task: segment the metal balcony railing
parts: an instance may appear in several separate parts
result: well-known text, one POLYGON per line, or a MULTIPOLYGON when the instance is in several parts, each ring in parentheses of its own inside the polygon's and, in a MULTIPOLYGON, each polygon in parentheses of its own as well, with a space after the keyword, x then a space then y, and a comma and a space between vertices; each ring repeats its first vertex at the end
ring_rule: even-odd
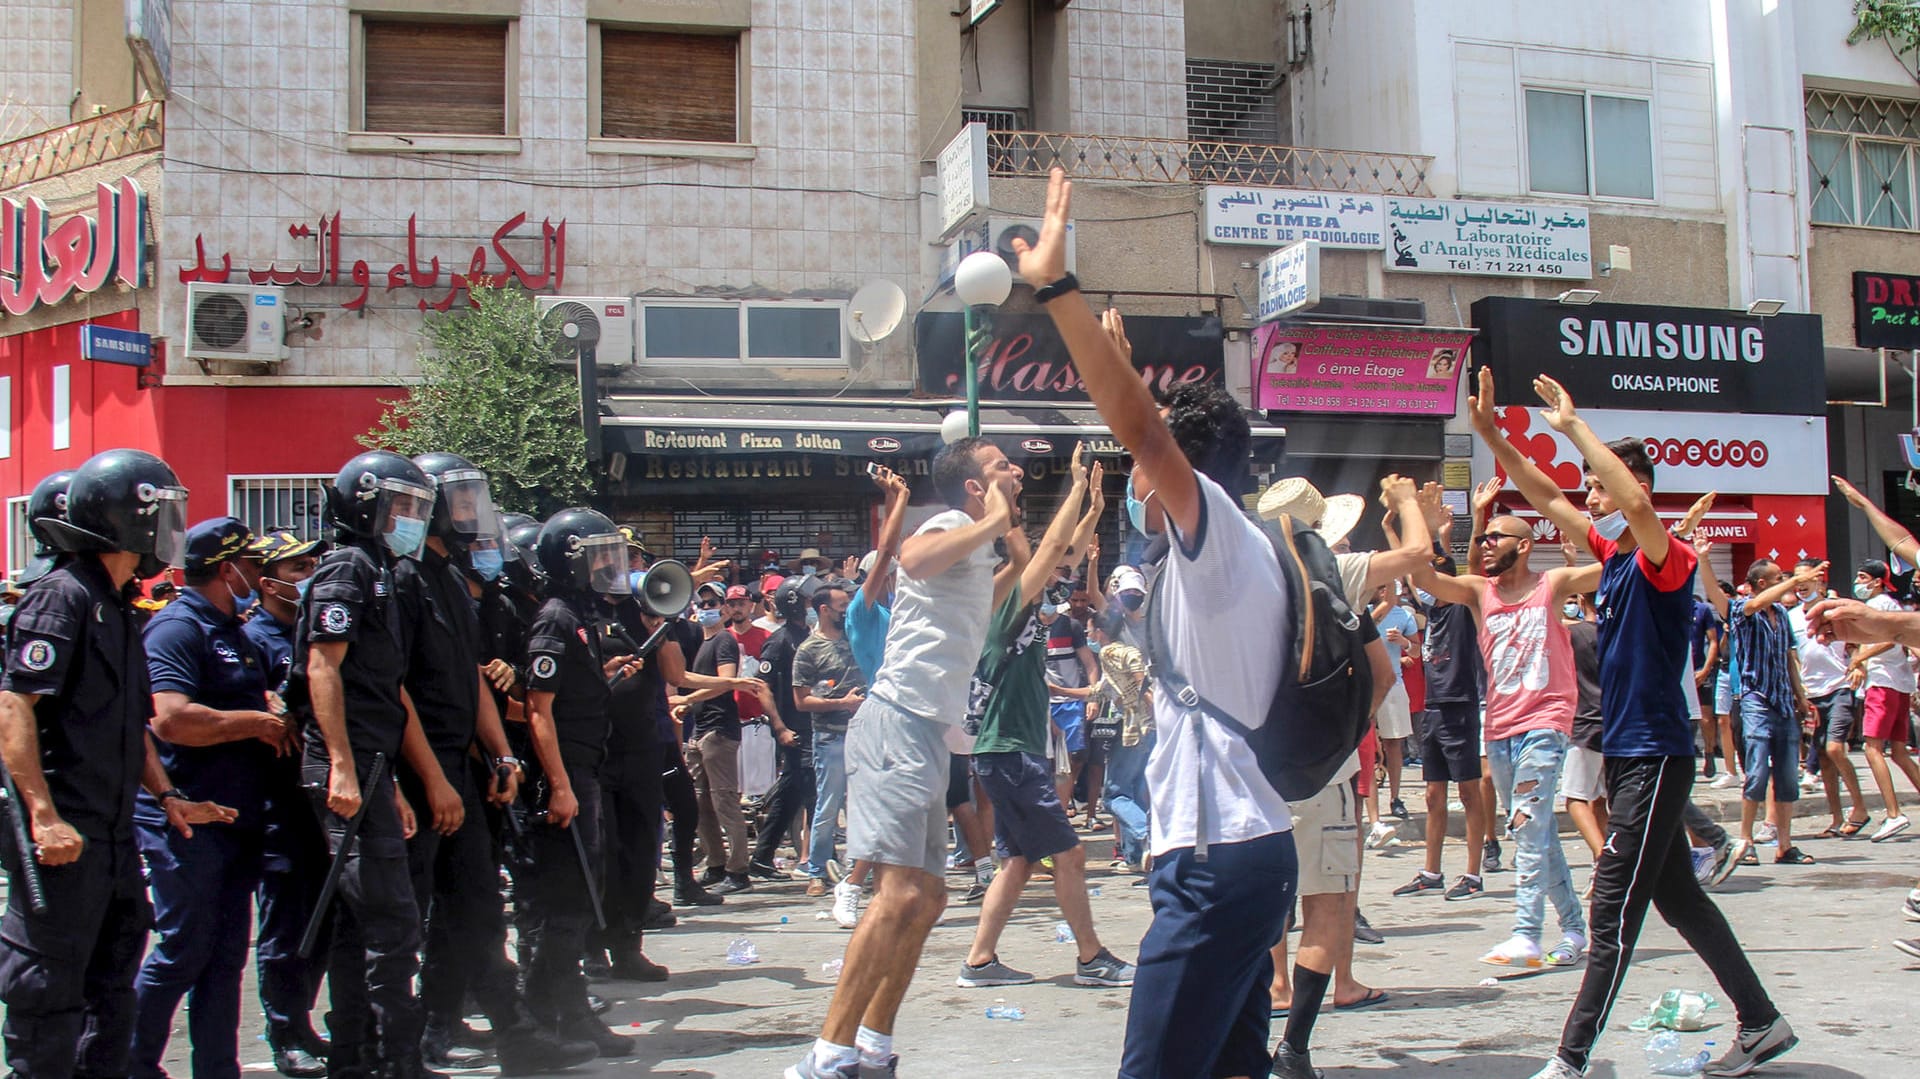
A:
POLYGON ((164 130, 164 109, 161 101, 145 101, 128 108, 95 116, 69 125, 0 144, 0 191, 27 183, 161 147, 164 130))
POLYGON ((1424 155, 1338 150, 1219 140, 1184 140, 1021 131, 989 131, 988 160, 990 175, 1009 177, 1044 177, 1057 164, 1071 177, 1129 182, 1263 185, 1412 196, 1431 196, 1427 178, 1434 158, 1424 155))

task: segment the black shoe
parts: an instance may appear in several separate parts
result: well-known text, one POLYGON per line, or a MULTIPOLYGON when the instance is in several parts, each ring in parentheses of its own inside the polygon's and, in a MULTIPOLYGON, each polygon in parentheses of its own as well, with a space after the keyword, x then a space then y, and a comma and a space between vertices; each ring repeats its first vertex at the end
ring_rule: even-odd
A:
POLYGON ((654 898, 649 904, 649 909, 642 923, 642 930, 663 930, 677 926, 677 919, 669 905, 654 898))
POLYGON ((1356 910, 1355 915, 1354 940, 1358 943, 1373 945, 1383 944, 1385 940, 1384 936, 1372 927, 1362 913, 1356 910))
POLYGON ((669 972, 667 968, 650 960, 636 950, 632 956, 624 956, 612 964, 612 977, 619 980, 646 982, 666 982, 669 978, 669 972))
POLYGON ((549 1073, 576 1066, 598 1058, 599 1052, 593 1041, 565 1039, 530 1022, 508 1030, 499 1038, 499 1062, 501 1076, 513 1076, 549 1073))
POLYGON ((496 1045, 496 1033, 491 1030, 482 1031, 474 1028, 465 1019, 457 1022, 444 1024, 454 1045, 475 1049, 490 1050, 496 1045))
POLYGON ((727 875, 723 868, 710 868, 703 872, 698 881, 701 886, 710 888, 724 880, 727 875))
POLYGON ((793 879, 792 874, 775 866, 756 861, 750 861, 748 869, 748 875, 753 878, 771 881, 788 881, 793 879))
POLYGON ((585 956, 583 960, 583 970, 586 976, 591 979, 604 979, 611 974, 611 965, 606 950, 601 948, 592 948, 585 956))
POLYGON ((580 1016, 560 1023, 557 1034, 563 1039, 592 1043, 600 1057, 624 1057, 633 1055, 636 1040, 632 1037, 615 1033, 594 1016, 580 1016))
POLYGON ((429 1024, 422 1034, 420 1045, 421 1054, 426 1063, 441 1067, 458 1068, 468 1068, 476 1066, 486 1059, 487 1054, 480 1050, 456 1045, 449 1028, 429 1024))
POLYGON ((428 1068, 421 1056, 414 1054, 406 1054, 388 1062, 384 1070, 385 1079, 451 1079, 446 1074, 428 1068))
POLYGON ((728 876, 712 888, 712 894, 722 896, 751 891, 753 886, 750 879, 745 873, 735 876, 728 876))
POLYGON ((279 1073, 292 1079, 315 1079, 328 1073, 327 1063, 301 1046, 289 1045, 273 1050, 273 1063, 279 1073))
POLYGON ((1399 799, 1393 799, 1390 804, 1390 814, 1396 818, 1403 821, 1410 820, 1410 814, 1403 800, 1399 799))
POLYGON ((592 993, 587 993, 587 1000, 590 1011, 595 1016, 603 1014, 611 1009, 611 1001, 592 993))
POLYGON ((691 881, 686 881, 676 884, 674 892, 674 905, 679 907, 700 906, 718 906, 724 902, 724 898, 712 894, 700 885, 691 881))
POLYGON ((1270 1074, 1285 1079, 1322 1079, 1323 1073, 1312 1067, 1309 1053, 1296 1053, 1287 1042, 1283 1041, 1275 1049, 1270 1074))

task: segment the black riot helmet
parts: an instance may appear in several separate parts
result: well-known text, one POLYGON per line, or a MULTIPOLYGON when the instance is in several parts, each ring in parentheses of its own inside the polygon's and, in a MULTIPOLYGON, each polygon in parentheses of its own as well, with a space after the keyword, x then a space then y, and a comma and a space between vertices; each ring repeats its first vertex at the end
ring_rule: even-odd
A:
POLYGON ((541 527, 537 542, 538 562, 545 572, 552 589, 557 592, 622 596, 631 594, 625 541, 614 524, 602 514, 583 506, 559 511, 541 527))
POLYGON ((392 554, 416 557, 425 539, 433 512, 434 490, 426 474, 408 458, 390 451, 374 450, 355 456, 342 467, 328 493, 328 512, 331 522, 346 538, 382 540, 392 554))
POLYGON ((65 520, 48 516, 37 521, 55 548, 68 551, 126 552, 142 556, 135 573, 144 579, 183 563, 187 492, 170 466, 150 452, 122 448, 98 453, 75 470, 67 487, 65 520))
POLYGON ((425 473, 436 489, 429 534, 440 539, 457 554, 485 536, 497 540, 500 533, 498 512, 491 498, 487 474, 462 456, 449 452, 433 452, 413 457, 413 463, 425 473))
POLYGON ((16 585, 23 587, 43 577, 55 567, 57 557, 64 552, 59 539, 41 523, 43 519, 64 521, 66 516, 67 493, 73 471, 63 469, 46 476, 36 484, 28 499, 27 508, 28 525, 35 542, 28 565, 13 579, 16 585))
POLYGON ((773 594, 774 609, 787 624, 805 625, 807 608, 812 596, 822 585, 816 576, 798 577, 788 577, 773 594))

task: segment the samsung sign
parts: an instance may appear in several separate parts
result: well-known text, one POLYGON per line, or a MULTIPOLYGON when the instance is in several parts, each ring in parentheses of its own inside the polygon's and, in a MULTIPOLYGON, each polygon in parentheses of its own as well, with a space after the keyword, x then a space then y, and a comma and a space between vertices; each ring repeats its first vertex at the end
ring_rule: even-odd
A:
POLYGON ((1824 415, 1826 395, 1821 323, 1816 315, 1783 314, 1761 318, 1730 310, 1597 303, 1573 308, 1555 301, 1490 297, 1473 304, 1474 325, 1482 331, 1474 346, 1475 364, 1494 366, 1500 404, 1533 404, 1532 378, 1545 373, 1564 384, 1578 406, 1595 408, 1802 415, 1824 415))

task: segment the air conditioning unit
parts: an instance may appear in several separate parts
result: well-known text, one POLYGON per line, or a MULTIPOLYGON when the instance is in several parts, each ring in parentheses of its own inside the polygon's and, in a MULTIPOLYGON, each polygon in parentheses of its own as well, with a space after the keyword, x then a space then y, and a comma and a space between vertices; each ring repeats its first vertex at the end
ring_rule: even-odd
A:
MULTIPOLYGON (((537 296, 539 310, 550 319, 573 325, 582 330, 586 330, 586 317, 590 316, 598 331, 598 339, 594 343, 596 367, 624 367, 633 365, 635 356, 633 302, 629 297, 537 296)), ((551 358, 556 365, 573 366, 576 362, 572 349, 564 348, 551 358)))
MULTIPOLYGON (((987 220, 986 230, 987 248, 1002 256, 1017 271, 1018 257, 1011 242, 1017 237, 1023 239, 1030 245, 1037 242, 1042 222, 1040 218, 992 217, 987 220)), ((1074 222, 1068 221, 1066 232, 1065 270, 1070 273, 1076 273, 1076 243, 1074 222)))
POLYGON ((192 359, 258 363, 278 363, 286 358, 284 293, 280 287, 237 284, 192 283, 188 285, 185 356, 192 359))

